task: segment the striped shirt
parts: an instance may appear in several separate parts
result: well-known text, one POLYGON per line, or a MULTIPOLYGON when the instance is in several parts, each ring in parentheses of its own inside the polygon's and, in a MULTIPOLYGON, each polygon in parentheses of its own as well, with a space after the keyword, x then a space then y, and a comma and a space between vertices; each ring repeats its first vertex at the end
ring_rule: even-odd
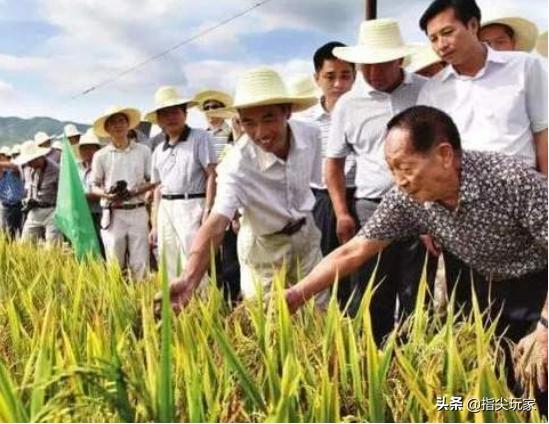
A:
POLYGON ((222 126, 218 129, 208 128, 207 130, 211 135, 214 141, 214 148, 216 156, 218 163, 221 159, 222 153, 227 145, 230 138, 232 134, 232 130, 230 126, 225 122, 224 122, 222 126))
POLYGON ((354 198, 380 198, 393 186, 393 179, 386 162, 384 152, 384 137, 386 125, 391 118, 400 112, 416 104, 418 93, 427 80, 423 77, 405 72, 402 84, 390 93, 381 92, 374 89, 366 84, 343 95, 338 101, 332 113, 332 121, 326 155, 332 158, 339 158, 346 157, 353 151, 356 155, 356 176, 355 181, 357 189, 354 198))

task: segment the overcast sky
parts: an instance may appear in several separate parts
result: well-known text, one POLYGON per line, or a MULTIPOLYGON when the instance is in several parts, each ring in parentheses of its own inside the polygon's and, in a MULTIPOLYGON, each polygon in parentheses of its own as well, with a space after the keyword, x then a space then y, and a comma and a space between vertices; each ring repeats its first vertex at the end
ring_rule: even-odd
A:
MULTIPOLYGON (((298 73, 312 73, 312 54, 317 47, 328 41, 339 40, 349 44, 355 44, 359 25, 364 15, 364 0, 274 0, 223 27, 116 81, 84 96, 72 97, 200 31, 253 5, 256 0, 0 0, 0 116, 49 116, 59 119, 90 123, 111 103, 137 107, 144 111, 151 106, 155 89, 161 85, 176 85, 185 97, 203 88, 220 88, 232 93, 238 74, 259 64, 277 68, 287 79, 298 73)), ((430 0, 378 0, 378 16, 398 18, 406 42, 426 41, 416 23, 430 0)), ((485 0, 479 2, 482 8, 503 4, 509 7, 518 7, 522 15, 534 21, 544 31, 547 27, 547 1, 485 0)))

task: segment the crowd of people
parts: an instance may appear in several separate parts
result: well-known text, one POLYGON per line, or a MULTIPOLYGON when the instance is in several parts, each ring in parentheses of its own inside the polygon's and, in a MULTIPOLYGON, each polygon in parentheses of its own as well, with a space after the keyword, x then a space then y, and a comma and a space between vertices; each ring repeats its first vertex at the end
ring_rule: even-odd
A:
MULTIPOLYGON (((170 279, 171 303, 179 312, 208 281, 208 269, 215 258, 217 279, 231 303, 268 294, 276 275, 282 275, 288 287, 285 294, 291 312, 311 298, 322 308, 336 279, 338 300, 345 313, 355 315, 368 283, 378 285, 370 305, 374 337, 378 345, 413 308, 423 270, 432 291, 438 255, 444 258, 448 290, 465 312, 471 309, 473 292, 490 319, 498 319, 497 333, 517 343, 519 354, 535 346, 540 408, 547 410, 547 102, 547 35, 525 18, 501 12, 481 13, 474 0, 433 0, 418 23, 430 42, 421 46, 404 43, 397 20, 386 18, 362 22, 357 46, 330 41, 313 54, 314 76, 285 82, 276 71, 262 66, 240 75, 233 96, 211 89, 184 98, 175 87, 160 87, 147 114, 131 107, 113 106, 99 116, 83 136, 72 124, 64 129, 79 161, 82 181, 106 261, 117 261, 137 281, 148 275, 151 259, 163 264, 170 279), (207 116, 208 129, 187 126, 188 109, 196 107, 207 116), (162 133, 150 139, 139 130, 142 120, 159 126, 162 133)), ((43 132, 19 147, 0 150, 2 226, 13 239, 44 239, 50 243, 64 240, 54 223, 60 156, 60 144, 43 132)), ((506 349, 508 369, 512 369, 512 351, 506 349)), ((516 388, 512 371, 508 374, 509 385, 516 388)))

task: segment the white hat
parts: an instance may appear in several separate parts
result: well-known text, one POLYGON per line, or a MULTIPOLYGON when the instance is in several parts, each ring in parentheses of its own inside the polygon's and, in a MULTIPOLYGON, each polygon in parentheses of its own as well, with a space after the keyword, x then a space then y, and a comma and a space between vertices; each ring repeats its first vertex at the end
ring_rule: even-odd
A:
POLYGON ((63 148, 63 144, 61 140, 56 139, 52 144, 51 148, 57 150, 62 150, 63 148))
POLYGON ((0 154, 6 156, 11 156, 11 151, 10 147, 6 146, 2 146, 0 149, 0 154))
POLYGON ((317 98, 313 96, 309 97, 301 97, 292 95, 277 72, 265 67, 260 67, 251 70, 241 75, 237 83, 233 106, 216 110, 222 113, 250 107, 283 104, 291 104, 294 112, 302 111, 312 106, 318 102, 317 98))
POLYGON ((49 141, 51 141, 53 137, 42 131, 38 132, 37 132, 34 137, 34 141, 39 147, 49 141))
POLYGON ((92 145, 96 145, 100 147, 103 145, 96 135, 93 129, 89 128, 86 132, 80 139, 78 145, 79 146, 92 145))
POLYGON ((176 88, 172 86, 164 86, 157 89, 154 98, 155 107, 144 115, 144 120, 156 124, 157 122, 157 111, 166 108, 181 105, 187 105, 187 107, 191 107, 196 104, 194 100, 189 98, 182 98, 179 94, 176 88))
POLYGON ((541 55, 547 58, 548 56, 548 32, 544 30, 538 37, 536 45, 536 51, 541 55))
POLYGON ((32 140, 28 140, 23 143, 21 147, 19 156, 13 160, 13 164, 14 163, 21 166, 26 164, 31 161, 40 157, 45 156, 50 152, 51 148, 40 147, 36 142, 32 140))
POLYGON ((413 47, 404 44, 397 21, 391 18, 378 19, 365 21, 361 23, 359 34, 358 45, 347 47, 337 47, 333 49, 333 55, 345 61, 360 64, 375 64, 387 62, 403 58, 413 53, 413 47))
POLYGON ((113 105, 106 110, 93 124, 93 128, 97 137, 110 138, 110 134, 106 130, 104 126, 106 121, 112 116, 119 114, 124 114, 128 118, 129 124, 129 129, 133 129, 139 125, 141 118, 141 112, 137 109, 113 105))
POLYGON ((21 150, 21 146, 20 144, 16 144, 12 146, 10 154, 12 155, 10 156, 19 155, 21 150))
POLYGON ((429 66, 442 61, 442 60, 432 48, 431 45, 425 45, 424 44, 415 46, 415 49, 411 56, 405 60, 404 65, 409 73, 414 73, 423 69, 429 66))
POLYGON ((298 74, 289 80, 288 84, 288 88, 291 94, 300 97, 320 97, 322 93, 312 75, 308 74, 298 74))
POLYGON ((481 29, 486 26, 494 24, 501 24, 510 27, 513 31, 516 45, 515 50, 530 52, 535 46, 538 35, 538 28, 533 22, 520 16, 520 12, 509 9, 490 9, 483 12, 481 25, 481 29))
POLYGON ((201 111, 204 111, 203 106, 205 102, 210 101, 216 101, 223 104, 225 108, 233 105, 233 98, 228 94, 220 91, 214 90, 205 90, 196 94, 193 100, 201 111))
POLYGON ((82 135, 75 125, 73 124, 66 124, 64 128, 64 135, 69 138, 70 137, 82 135))

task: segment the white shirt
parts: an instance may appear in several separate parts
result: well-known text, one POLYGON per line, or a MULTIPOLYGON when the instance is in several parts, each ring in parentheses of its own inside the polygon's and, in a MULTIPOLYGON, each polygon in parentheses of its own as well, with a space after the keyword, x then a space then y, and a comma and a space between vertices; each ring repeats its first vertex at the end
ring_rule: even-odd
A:
POLYGON ((153 184, 160 182, 160 194, 195 194, 206 193, 206 176, 205 171, 208 166, 217 162, 212 137, 204 130, 187 128, 176 144, 169 144, 166 139, 156 147, 152 157, 152 164, 151 175, 153 184))
POLYGON ((313 208, 315 200, 310 187, 311 180, 320 178, 321 155, 318 141, 319 133, 318 127, 294 120, 289 122, 291 132, 289 153, 286 161, 263 150, 247 137, 238 142, 225 158, 218 168, 218 185, 213 211, 232 219, 236 211, 240 210, 243 216, 249 223, 255 235, 266 235, 275 233, 281 230, 290 222, 307 216, 313 208))
POLYGON ((511 155, 523 160, 530 166, 536 167, 536 158, 533 134, 547 128, 547 73, 540 59, 531 54, 520 52, 510 52, 496 51, 487 47, 488 51, 485 66, 473 77, 459 75, 450 65, 431 79, 425 86, 419 96, 418 103, 435 107, 442 110, 451 116, 459 130, 463 148, 469 150, 493 151, 511 155))
MULTIPOLYGON (((292 114, 293 117, 298 120, 318 125, 320 132, 322 163, 322 168, 321 181, 313 181, 311 184, 312 187, 318 189, 325 189, 327 188, 325 180, 325 163, 327 146, 330 132, 331 122, 331 116, 329 112, 325 110, 322 104, 323 100, 321 99, 316 105, 304 111, 297 114, 292 114)), ((346 158, 344 172, 347 187, 355 187, 356 161, 355 155, 351 153, 346 158)))
POLYGON ((332 113, 332 121, 326 156, 332 158, 342 158, 353 152, 356 154, 356 187, 355 198, 380 198, 393 186, 393 179, 385 159, 384 148, 384 137, 387 124, 391 118, 400 112, 416 104, 418 94, 427 80, 423 77, 405 72, 402 84, 390 93, 378 91, 366 84, 359 88, 349 91, 339 99, 332 113))
MULTIPOLYGON (((107 191, 118 181, 122 180, 126 181, 128 190, 133 190, 150 180, 151 160, 151 153, 149 148, 143 144, 131 141, 126 149, 117 149, 112 143, 96 152, 93 158, 92 165, 92 180, 94 185, 102 188, 107 191)), ((142 195, 131 199, 126 203, 138 203, 144 201, 142 195)), ((102 204, 106 205, 106 200, 102 198, 102 204)))
POLYGON ((218 163, 221 159, 222 153, 227 145, 229 138, 232 134, 232 129, 225 121, 219 129, 208 128, 206 131, 211 135, 213 139, 214 147, 218 163))

